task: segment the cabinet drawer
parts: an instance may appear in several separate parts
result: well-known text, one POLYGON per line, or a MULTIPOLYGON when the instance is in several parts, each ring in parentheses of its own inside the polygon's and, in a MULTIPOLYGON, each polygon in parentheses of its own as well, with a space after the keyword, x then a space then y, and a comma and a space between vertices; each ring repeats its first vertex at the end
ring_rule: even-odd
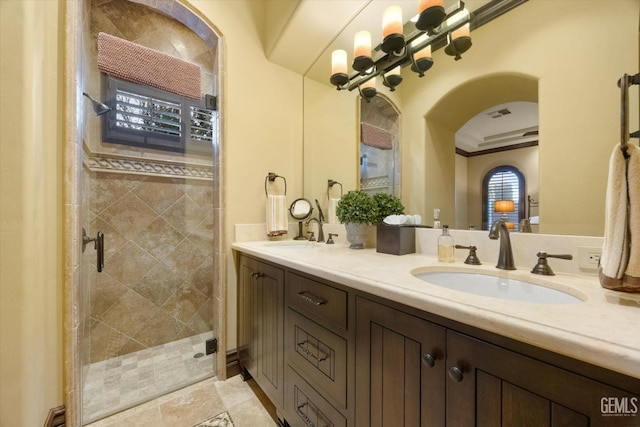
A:
POLYGON ((347 345, 344 339, 303 316, 290 308, 287 311, 285 337, 286 355, 288 362, 297 368, 310 382, 329 394, 334 401, 342 407, 346 407, 347 392, 346 387, 347 361, 347 345))
POLYGON ((290 366, 287 369, 287 385, 285 401, 286 420, 291 427, 322 427, 326 426, 339 427, 346 427, 347 423, 345 417, 323 398, 290 366))
POLYGON ((343 330, 347 330, 347 292, 325 284, 296 274, 290 273, 287 279, 286 294, 287 304, 298 309, 302 313, 319 319, 319 320, 328 322, 331 326, 339 327, 343 330))

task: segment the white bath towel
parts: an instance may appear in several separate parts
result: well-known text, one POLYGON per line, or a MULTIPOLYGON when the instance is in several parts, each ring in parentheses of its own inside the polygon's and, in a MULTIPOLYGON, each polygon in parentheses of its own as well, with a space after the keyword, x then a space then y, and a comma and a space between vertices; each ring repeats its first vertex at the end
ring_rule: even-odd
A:
POLYGON ((268 195, 266 202, 266 222, 267 234, 269 237, 280 236, 286 234, 288 230, 286 202, 286 196, 282 195, 268 195))
POLYGON ((331 224, 339 224, 339 221, 336 214, 336 210, 337 204, 340 199, 338 198, 329 198, 328 205, 328 223, 331 224))
POLYGON ((605 231, 603 249, 600 265, 600 282, 603 287, 609 289, 628 292, 640 292, 640 147, 627 143, 629 159, 625 160, 618 144, 615 148, 610 159, 605 211, 605 231))

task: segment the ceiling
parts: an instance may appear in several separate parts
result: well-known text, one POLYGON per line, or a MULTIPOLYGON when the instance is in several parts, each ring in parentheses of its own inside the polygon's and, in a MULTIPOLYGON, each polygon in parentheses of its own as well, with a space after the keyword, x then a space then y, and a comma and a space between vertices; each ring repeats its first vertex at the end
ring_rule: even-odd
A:
MULTIPOLYGON (((265 41, 265 51, 270 60, 309 78, 328 85, 331 66, 331 52, 336 49, 351 50, 355 33, 361 30, 367 30, 371 32, 374 43, 381 38, 381 22, 384 9, 391 4, 390 0, 301 0, 297 1, 269 0, 268 5, 265 41)), ((456 134, 456 146, 469 153, 537 140, 538 135, 524 136, 528 132, 537 131, 538 121, 538 111, 536 103, 518 102, 495 106, 479 114, 464 125, 456 134), (487 114, 506 109, 510 114, 487 114)), ((408 22, 417 12, 418 0, 393 0, 393 4, 400 6, 403 11, 403 19, 408 22)), ((465 0, 465 6, 471 13, 489 2, 489 0, 465 0)), ((445 0, 444 4, 447 9, 455 4, 455 0, 445 0)))
POLYGON ((538 104, 533 102, 512 102, 494 106, 476 115, 458 130, 455 135, 456 147, 470 153, 501 148, 524 143, 538 141, 538 104))

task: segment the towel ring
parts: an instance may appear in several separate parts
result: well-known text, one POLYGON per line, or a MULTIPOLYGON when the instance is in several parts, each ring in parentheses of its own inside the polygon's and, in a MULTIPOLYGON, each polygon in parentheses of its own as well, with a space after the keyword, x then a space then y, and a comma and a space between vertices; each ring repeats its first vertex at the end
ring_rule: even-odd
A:
POLYGON ((279 178, 283 179, 284 183, 284 195, 286 196, 287 191, 287 187, 286 178, 282 176, 280 176, 272 172, 268 172, 270 173, 265 177, 265 193, 267 197, 269 196, 267 188, 267 183, 269 182, 273 182, 277 179, 275 178, 279 178))
POLYGON ((341 183, 331 179, 329 179, 328 182, 327 194, 327 198, 330 199, 330 191, 333 187, 336 184, 340 186, 340 196, 341 198, 343 194, 343 190, 342 185, 341 183))

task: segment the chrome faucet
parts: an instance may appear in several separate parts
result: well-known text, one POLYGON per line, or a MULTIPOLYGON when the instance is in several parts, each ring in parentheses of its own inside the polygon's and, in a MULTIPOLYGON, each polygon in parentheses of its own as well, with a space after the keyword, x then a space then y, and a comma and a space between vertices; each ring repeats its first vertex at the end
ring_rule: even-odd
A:
POLYGON ((495 268, 507 270, 515 270, 516 268, 514 263, 513 256, 508 229, 504 221, 502 220, 497 220, 492 225, 489 234, 489 238, 493 240, 500 238, 500 246, 497 267, 495 268))
POLYGON ((318 236, 317 241, 320 242, 324 242, 323 225, 323 223, 321 219, 313 218, 311 218, 306 221, 305 225, 308 227, 311 222, 314 221, 318 224, 318 236))

